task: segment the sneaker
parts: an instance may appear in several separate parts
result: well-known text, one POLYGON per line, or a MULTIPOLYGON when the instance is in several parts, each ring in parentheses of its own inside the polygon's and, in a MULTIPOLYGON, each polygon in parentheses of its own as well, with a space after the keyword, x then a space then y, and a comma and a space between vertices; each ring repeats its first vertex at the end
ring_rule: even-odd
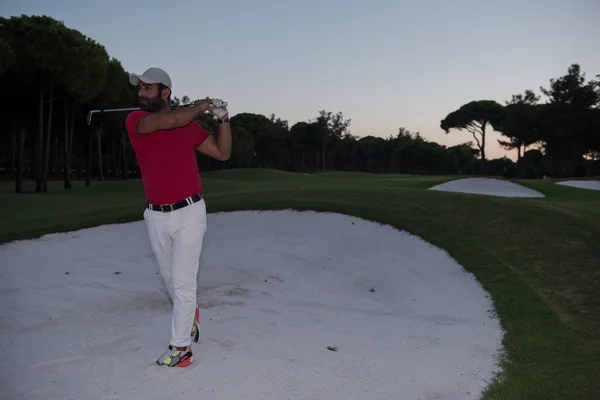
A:
POLYGON ((199 307, 196 307, 195 317, 192 328, 191 333, 191 337, 193 342, 195 343, 199 343, 201 338, 201 331, 199 327, 199 311, 200 313, 199 307))
POLYGON ((176 349, 169 345, 169 348, 161 356, 156 362, 158 366, 173 367, 187 367, 193 363, 193 354, 190 346, 188 346, 186 350, 181 351, 176 349))

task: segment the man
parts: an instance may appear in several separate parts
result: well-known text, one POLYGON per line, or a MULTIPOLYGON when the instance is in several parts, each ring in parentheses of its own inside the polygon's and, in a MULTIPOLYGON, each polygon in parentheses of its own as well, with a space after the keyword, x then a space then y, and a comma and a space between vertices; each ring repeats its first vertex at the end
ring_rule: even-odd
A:
POLYGON ((160 68, 150 68, 140 75, 132 74, 129 79, 131 84, 138 87, 139 104, 141 109, 130 113, 126 119, 126 128, 140 168, 148 205, 144 212, 150 243, 173 306, 170 343, 167 350, 155 361, 158 365, 170 367, 185 367, 193 362, 191 343, 199 341, 199 309, 197 305, 197 275, 204 234, 207 230, 206 211, 196 156, 196 151, 222 161, 230 158, 231 140, 227 103, 217 99, 205 99, 196 101, 193 106, 172 109, 169 104, 172 86, 170 76, 160 68), (219 119, 218 139, 213 138, 195 119, 208 111, 219 119))

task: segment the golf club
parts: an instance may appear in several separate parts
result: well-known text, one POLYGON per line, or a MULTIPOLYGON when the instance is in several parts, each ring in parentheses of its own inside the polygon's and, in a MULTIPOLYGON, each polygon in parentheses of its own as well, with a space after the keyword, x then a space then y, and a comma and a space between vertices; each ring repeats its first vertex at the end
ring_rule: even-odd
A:
MULTIPOLYGON (((105 109, 101 109, 91 110, 88 112, 87 121, 88 126, 92 125, 91 124, 91 121, 94 113, 118 112, 122 112, 140 110, 140 107, 134 107, 130 108, 121 108, 105 109)), ((172 108, 187 107, 192 106, 195 104, 193 103, 189 104, 181 105, 174 105, 170 107, 172 108)))
POLYGON ((116 112, 133 111, 141 109, 138 107, 133 107, 135 108, 122 108, 108 109, 104 109, 90 110, 87 117, 87 123, 89 127, 91 125, 91 121, 94 113, 116 112))

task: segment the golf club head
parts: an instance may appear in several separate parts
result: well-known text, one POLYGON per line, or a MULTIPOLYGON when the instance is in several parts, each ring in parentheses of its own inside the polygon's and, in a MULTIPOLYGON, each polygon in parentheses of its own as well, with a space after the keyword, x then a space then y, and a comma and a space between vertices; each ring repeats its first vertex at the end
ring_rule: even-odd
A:
POLYGON ((88 126, 92 125, 91 124, 92 117, 94 112, 94 110, 88 112, 87 121, 88 126))

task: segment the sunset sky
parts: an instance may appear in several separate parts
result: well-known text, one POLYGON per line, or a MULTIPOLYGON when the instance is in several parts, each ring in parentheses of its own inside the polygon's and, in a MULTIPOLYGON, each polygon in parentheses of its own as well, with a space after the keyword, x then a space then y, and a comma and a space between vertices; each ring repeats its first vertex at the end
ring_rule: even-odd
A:
MULTIPOLYGON (((421 2, 395 1, 314 0, 200 1, 196 0, 144 1, 0 0, 0 15, 7 16, 26 14, 49 15, 93 38, 105 46, 109 54, 120 60, 127 71, 141 73, 150 66, 162 67, 172 76, 174 96, 186 95, 194 99, 209 96, 227 100, 232 115, 242 112, 269 114, 288 120, 289 124, 316 117, 319 110, 339 111, 352 120, 350 130, 354 135, 394 136, 400 127, 420 132, 426 139, 449 145, 471 140, 470 133, 451 131, 448 135, 439 127, 440 119, 470 100, 491 99, 504 104, 514 95, 530 89, 541 95, 540 86, 548 87, 549 80, 565 74, 570 64, 579 62, 588 79, 600 74, 600 0, 527 0, 523 1, 425 0, 421 2)), ((487 157, 516 156, 497 145, 498 133, 488 136, 487 157)))

